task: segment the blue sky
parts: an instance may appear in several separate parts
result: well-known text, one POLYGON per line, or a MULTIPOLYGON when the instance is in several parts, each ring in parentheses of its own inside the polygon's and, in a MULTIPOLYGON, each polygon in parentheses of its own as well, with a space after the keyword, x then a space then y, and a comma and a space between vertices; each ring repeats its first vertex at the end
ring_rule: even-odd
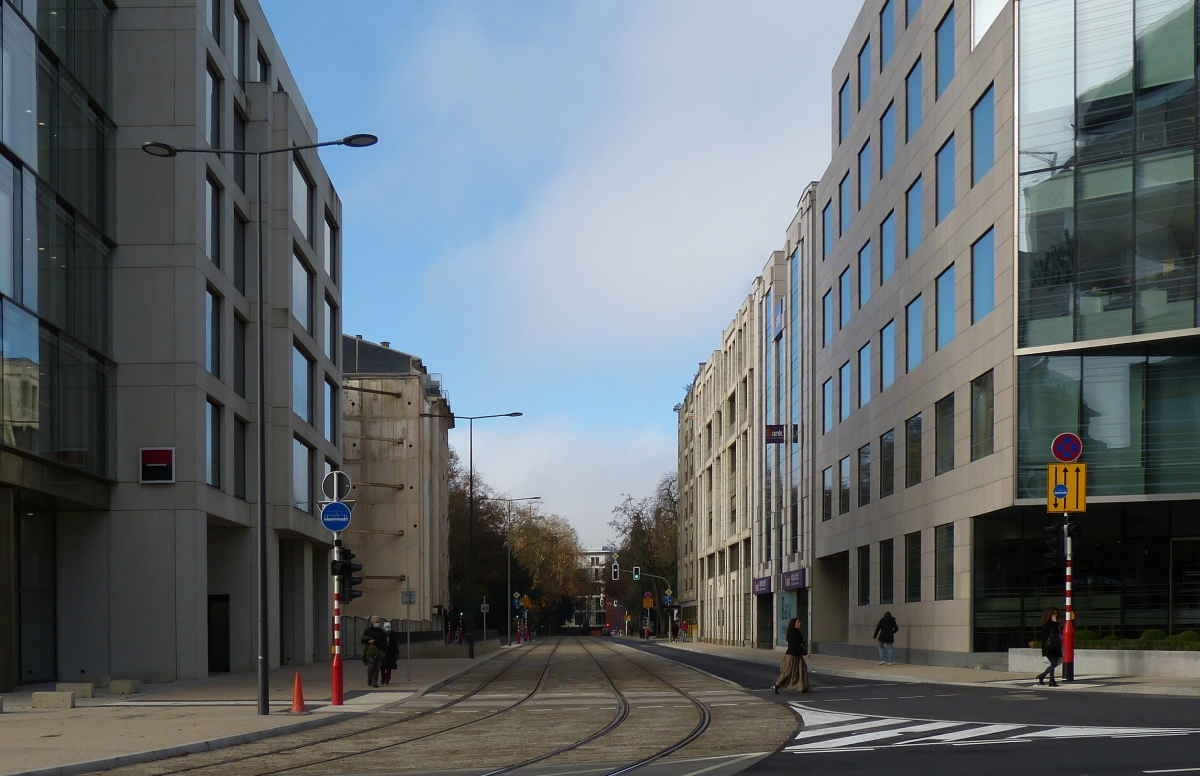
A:
MULTIPOLYGON (((323 139, 361 131, 380 135, 380 145, 366 150, 331 149, 322 156, 344 203, 344 330, 418 355, 443 378, 454 412, 470 416, 522 410, 524 417, 477 422, 474 459, 483 478, 514 496, 542 495, 548 509, 569 518, 587 545, 612 538, 607 523, 622 494, 646 495, 663 472, 675 469, 676 404, 782 237, 804 185, 821 175, 830 153, 830 68, 859 8, 855 2, 441 2, 261 0, 323 139)), ((450 441, 466 457, 465 422, 450 441)))

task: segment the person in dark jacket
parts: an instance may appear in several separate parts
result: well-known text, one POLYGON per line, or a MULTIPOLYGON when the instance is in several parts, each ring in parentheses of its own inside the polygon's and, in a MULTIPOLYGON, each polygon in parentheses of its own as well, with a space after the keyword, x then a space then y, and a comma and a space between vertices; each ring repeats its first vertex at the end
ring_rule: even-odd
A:
POLYGON ((381 685, 389 685, 392 671, 398 667, 398 659, 400 646, 398 633, 393 632, 390 621, 384 621, 383 628, 385 635, 385 640, 383 648, 383 658, 381 666, 381 685))
POLYGON ((384 650, 386 646, 386 634, 379 624, 381 618, 372 615, 369 627, 364 630, 360 638, 360 642, 363 646, 363 661, 367 668, 368 687, 379 687, 379 673, 383 662, 384 650))
POLYGON ((800 690, 805 693, 810 692, 806 663, 804 658, 807 654, 807 647, 800 626, 798 618, 792 618, 789 622, 785 633, 788 646, 781 667, 781 672, 773 688, 774 692, 778 695, 780 686, 789 689, 800 690))
POLYGON ((1051 606, 1044 611, 1041 622, 1042 632, 1042 655, 1048 659, 1050 666, 1037 677, 1039 685, 1044 684, 1045 677, 1049 676, 1049 686, 1054 687, 1058 686, 1055 680, 1054 672, 1062 658, 1062 651, 1061 630, 1058 622, 1059 614, 1057 607, 1051 606))
POLYGON ((885 612, 875 629, 873 637, 877 640, 878 651, 880 659, 879 664, 893 665, 893 652, 894 636, 899 630, 897 622, 890 612, 885 612))

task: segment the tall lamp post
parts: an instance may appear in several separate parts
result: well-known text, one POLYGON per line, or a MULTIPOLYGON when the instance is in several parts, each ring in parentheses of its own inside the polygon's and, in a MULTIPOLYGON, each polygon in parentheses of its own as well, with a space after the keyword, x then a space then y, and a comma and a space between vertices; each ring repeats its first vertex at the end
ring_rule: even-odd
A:
POLYGON ((255 158, 257 185, 255 207, 255 216, 257 221, 258 303, 258 392, 259 413, 258 422, 258 478, 259 490, 256 514, 257 530, 258 580, 258 617, 257 714, 269 716, 268 639, 268 585, 267 536, 265 506, 267 497, 266 432, 265 283, 265 248, 263 208, 262 161, 263 156, 337 145, 358 148, 372 146, 378 142, 377 136, 369 134, 353 134, 337 140, 259 151, 204 148, 180 148, 161 142, 144 142, 140 148, 149 155, 161 158, 172 158, 184 153, 249 156, 255 158))
POLYGON ((468 535, 468 601, 467 605, 468 619, 467 637, 468 643, 468 658, 473 659, 475 655, 474 642, 474 590, 473 581, 474 545, 473 541, 474 527, 474 512, 475 506, 473 460, 473 420, 482 419, 523 416, 523 412, 509 412, 511 413, 493 414, 478 416, 467 416, 455 414, 446 415, 421 413, 421 417, 448 417, 457 420, 465 419, 469 421, 469 512, 468 535))
MULTIPOLYGON (((511 514, 506 522, 507 588, 507 596, 506 601, 512 599, 511 570, 511 514)), ((503 501, 508 503, 510 510, 512 502, 541 500, 540 496, 533 497, 507 498, 482 497, 481 500, 503 501)), ((506 646, 511 646, 511 627, 512 617, 510 611, 506 617, 506 646)))

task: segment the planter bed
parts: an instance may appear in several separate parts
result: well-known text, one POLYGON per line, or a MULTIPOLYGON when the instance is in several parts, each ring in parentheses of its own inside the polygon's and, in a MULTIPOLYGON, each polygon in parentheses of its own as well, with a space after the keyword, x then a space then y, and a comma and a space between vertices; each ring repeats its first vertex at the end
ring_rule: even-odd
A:
MULTIPOLYGON (((1165 645, 1167 649, 1146 649, 1114 648, 1111 643, 1097 649, 1089 648, 1097 643, 1089 643, 1087 648, 1075 647, 1075 675, 1130 676, 1149 676, 1191 678, 1200 678, 1200 650, 1193 644, 1179 645, 1175 644, 1165 645)), ((1009 672, 1036 674, 1041 672, 1048 664, 1038 648, 1015 648, 1008 651, 1009 672)))

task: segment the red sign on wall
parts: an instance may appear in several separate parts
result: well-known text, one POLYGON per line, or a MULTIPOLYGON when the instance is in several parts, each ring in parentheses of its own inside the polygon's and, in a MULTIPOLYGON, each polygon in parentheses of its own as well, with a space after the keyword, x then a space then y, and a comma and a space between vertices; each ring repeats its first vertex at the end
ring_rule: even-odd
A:
POLYGON ((140 448, 140 482, 152 484, 170 484, 175 482, 175 447, 155 447, 153 448, 140 448))

